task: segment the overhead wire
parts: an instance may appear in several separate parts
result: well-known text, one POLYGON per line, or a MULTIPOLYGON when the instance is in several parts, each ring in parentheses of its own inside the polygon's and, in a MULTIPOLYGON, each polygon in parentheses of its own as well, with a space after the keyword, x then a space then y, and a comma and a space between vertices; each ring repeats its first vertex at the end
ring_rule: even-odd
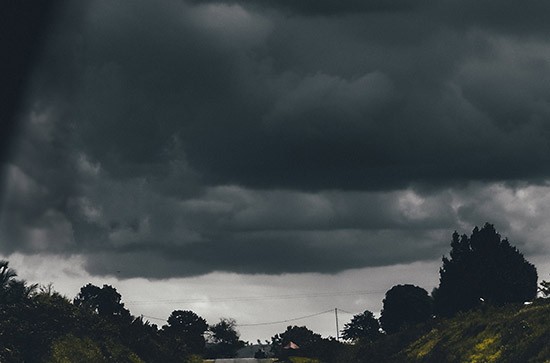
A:
POLYGON ((331 309, 329 310, 317 313, 299 317, 284 320, 268 322, 256 323, 240 324, 236 324, 236 326, 243 327, 256 326, 267 325, 271 325, 290 322, 300 320, 317 316, 332 312, 335 310, 331 309))
MULTIPOLYGON (((266 325, 272 325, 291 322, 305 319, 325 314, 334 312, 334 309, 329 309, 329 310, 307 315, 297 317, 283 320, 256 323, 252 323, 236 324, 236 326, 241 327, 261 326, 266 325)), ((160 318, 141 314, 142 318, 143 317, 160 321, 167 321, 167 319, 160 318)), ((349 314, 356 315, 352 313, 338 308, 337 310, 349 314)))
MULTIPOLYGON (((237 302, 250 301, 273 300, 299 299, 302 298, 317 298, 339 296, 365 295, 382 293, 385 291, 377 291, 360 290, 356 291, 322 292, 315 293, 276 295, 246 296, 221 297, 186 299, 168 299, 146 300, 133 300, 125 302, 126 305, 159 304, 157 303, 172 304, 212 303, 221 302, 237 302)), ((236 324, 236 326, 243 327, 270 325, 292 322, 334 312, 334 309, 331 309, 317 313, 294 318, 275 321, 255 323, 236 324)), ((141 316, 150 319, 166 322, 167 318, 161 318, 142 314, 141 316)), ((337 310, 346 314, 355 315, 357 314, 338 308, 337 310)))
POLYGON ((359 313, 354 313, 338 308, 338 311, 341 312, 352 315, 356 315, 359 313))
POLYGON ((168 320, 166 319, 161 318, 145 315, 142 314, 141 316, 149 319, 153 319, 155 320, 162 321, 166 322, 168 320))
POLYGON ((127 305, 135 305, 158 304, 160 303, 165 304, 173 304, 177 303, 182 304, 207 303, 222 302, 236 302, 251 301, 274 300, 282 300, 308 298, 318 298, 338 296, 344 296, 365 295, 382 293, 385 291, 371 291, 361 290, 359 291, 324 292, 301 294, 272 295, 250 296, 217 297, 207 298, 170 299, 144 300, 131 300, 124 303, 127 305))

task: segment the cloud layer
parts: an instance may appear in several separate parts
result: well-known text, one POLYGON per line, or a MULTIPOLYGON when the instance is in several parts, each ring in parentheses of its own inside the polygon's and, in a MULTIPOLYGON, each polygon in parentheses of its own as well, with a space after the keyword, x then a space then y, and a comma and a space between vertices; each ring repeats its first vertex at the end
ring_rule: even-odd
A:
POLYGON ((317 272, 331 273, 347 269, 436 259, 447 252, 451 230, 466 231, 488 220, 528 254, 548 253, 543 220, 550 214, 545 205, 550 164, 550 47, 543 3, 529 0, 516 10, 514 2, 436 1, 306 1, 302 2, 274 1, 173 1, 157 4, 138 0, 131 4, 100 1, 64 4, 49 32, 47 45, 36 65, 21 121, 25 126, 13 158, 4 164, 6 189, 0 232, 2 252, 72 254, 85 256, 88 272, 159 278, 202 274, 217 270, 251 273, 317 272))

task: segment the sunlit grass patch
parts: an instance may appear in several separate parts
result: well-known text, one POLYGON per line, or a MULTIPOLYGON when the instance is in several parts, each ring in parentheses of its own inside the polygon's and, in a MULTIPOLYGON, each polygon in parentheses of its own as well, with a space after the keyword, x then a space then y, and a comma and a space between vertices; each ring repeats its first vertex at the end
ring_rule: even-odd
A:
POLYGON ((474 348, 474 352, 468 357, 468 362, 473 363, 486 363, 495 362, 501 357, 502 353, 502 347, 500 343, 500 335, 488 337, 476 344, 474 348))
POLYGON ((420 360, 429 354, 441 339, 441 335, 437 329, 432 329, 428 334, 422 337, 413 343, 411 345, 407 350, 407 356, 411 359, 415 359, 420 360))

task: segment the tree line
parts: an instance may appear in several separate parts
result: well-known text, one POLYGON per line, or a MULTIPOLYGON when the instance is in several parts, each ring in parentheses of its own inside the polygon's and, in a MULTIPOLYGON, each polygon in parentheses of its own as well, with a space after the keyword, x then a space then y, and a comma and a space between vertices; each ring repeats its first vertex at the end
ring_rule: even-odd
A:
MULTIPOLYGON (((203 358, 232 358, 246 343, 241 340, 234 319, 223 318, 217 323, 211 325, 191 310, 176 310, 171 313, 166 324, 160 327, 130 313, 125 307, 120 294, 110 285, 97 286, 90 284, 84 285, 72 301, 54 291, 51 286, 39 286, 19 279, 7 261, 0 261, 0 362, 201 362, 203 358)), ((350 354, 349 347, 357 344, 368 345, 435 319, 444 319, 473 309, 532 301, 539 291, 545 296, 550 295, 550 282, 543 281, 539 288, 536 268, 506 239, 501 238, 491 223, 481 228, 475 228, 470 236, 453 233, 451 241, 451 250, 448 257, 443 257, 439 285, 430 294, 423 288, 408 284, 396 285, 386 292, 380 317, 376 319, 371 310, 355 315, 342 331, 343 343, 333 338, 324 338, 303 326, 291 326, 271 338, 269 351, 257 351, 257 357, 274 356, 284 360, 293 355, 315 358, 324 362, 361 361, 358 357, 342 358, 350 354)))
MULTIPOLYGON (((536 267, 525 259, 522 253, 505 238, 501 238, 492 224, 486 223, 483 228, 474 227, 471 236, 460 235, 455 231, 452 236, 450 256, 441 258, 443 263, 439 271, 440 279, 439 286, 432 291, 431 295, 423 288, 408 284, 394 286, 386 293, 380 318, 378 321, 370 311, 354 316, 351 322, 344 327, 343 336, 350 340, 364 339, 373 340, 380 338, 380 329, 387 334, 392 334, 409 327, 436 317, 451 317, 461 312, 465 312, 484 305, 499 306, 512 303, 522 303, 532 301, 537 297, 538 287, 538 276, 536 267)), ((548 296, 550 284, 544 280, 539 291, 548 296)))
MULTIPOLYGON (((402 284, 394 286, 386 292, 379 320, 368 310, 354 316, 343 328, 342 337, 345 341, 365 347, 374 347, 377 342, 390 346, 400 339, 407 340, 407 331, 421 330, 439 319, 447 319, 473 310, 515 304, 520 305, 534 301, 539 291, 544 298, 550 296, 550 282, 543 281, 538 288, 538 275, 535 266, 526 260, 521 252, 505 238, 501 237, 492 224, 487 223, 481 228, 475 227, 470 236, 460 235, 455 231, 452 236, 450 255, 442 257, 442 265, 439 271, 439 285, 430 293, 421 287, 408 284, 402 284)), ((303 356, 321 358, 321 361, 340 362, 384 361, 384 357, 368 358, 368 349, 360 349, 358 355, 347 352, 345 346, 337 346, 329 340, 323 340, 304 327, 288 327, 286 332, 278 339, 273 340, 273 347, 278 357, 296 353, 281 350, 290 340, 304 347, 299 354, 303 356), (328 349, 333 355, 325 354, 328 349)))
POLYGON ((160 362, 175 363, 197 361, 202 362, 202 357, 210 358, 233 357, 246 343, 239 338, 235 320, 223 317, 217 324, 209 325, 206 320, 189 310, 175 310, 169 315, 166 325, 159 327, 139 317, 132 316, 122 301, 122 296, 110 285, 97 286, 90 284, 84 285, 72 301, 53 290, 51 286, 30 285, 19 279, 7 261, 0 261, 0 362, 160 362))

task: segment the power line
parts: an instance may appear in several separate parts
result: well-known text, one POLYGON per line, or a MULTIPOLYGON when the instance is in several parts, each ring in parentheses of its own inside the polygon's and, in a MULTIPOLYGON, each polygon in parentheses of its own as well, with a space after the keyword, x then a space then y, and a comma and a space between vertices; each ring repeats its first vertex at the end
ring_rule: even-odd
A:
POLYGON ((160 303, 171 304, 177 303, 182 304, 205 303, 226 302, 260 301, 265 300, 282 300, 308 298, 318 298, 340 296, 367 295, 382 293, 385 291, 364 291, 351 291, 329 292, 322 292, 302 294, 271 295, 253 296, 214 297, 210 298, 199 298, 177 299, 140 300, 134 300, 125 302, 126 305, 137 305, 156 304, 160 303))
POLYGON ((332 309, 317 313, 299 317, 295 318, 278 321, 266 322, 258 323, 240 324, 236 324, 236 326, 243 327, 254 326, 267 325, 271 325, 290 322, 304 319, 321 315, 328 313, 331 313, 335 310, 332 309))
POLYGON ((147 318, 156 320, 165 322, 168 320, 166 319, 155 317, 144 315, 143 314, 140 316, 147 318))
MULTIPOLYGON (((334 312, 336 309, 330 309, 328 310, 312 314, 302 316, 294 318, 276 321, 267 322, 253 323, 240 324, 236 324, 236 326, 241 327, 261 326, 264 325, 272 325, 284 323, 301 320, 321 315, 334 312)), ((140 315, 146 318, 167 322, 167 319, 160 318, 146 315, 145 315, 140 315)), ((338 308, 337 310, 346 313, 353 315, 354 314, 338 308)))
POLYGON ((340 311, 347 314, 353 315, 357 315, 359 313, 354 313, 338 308, 338 311, 340 311))

